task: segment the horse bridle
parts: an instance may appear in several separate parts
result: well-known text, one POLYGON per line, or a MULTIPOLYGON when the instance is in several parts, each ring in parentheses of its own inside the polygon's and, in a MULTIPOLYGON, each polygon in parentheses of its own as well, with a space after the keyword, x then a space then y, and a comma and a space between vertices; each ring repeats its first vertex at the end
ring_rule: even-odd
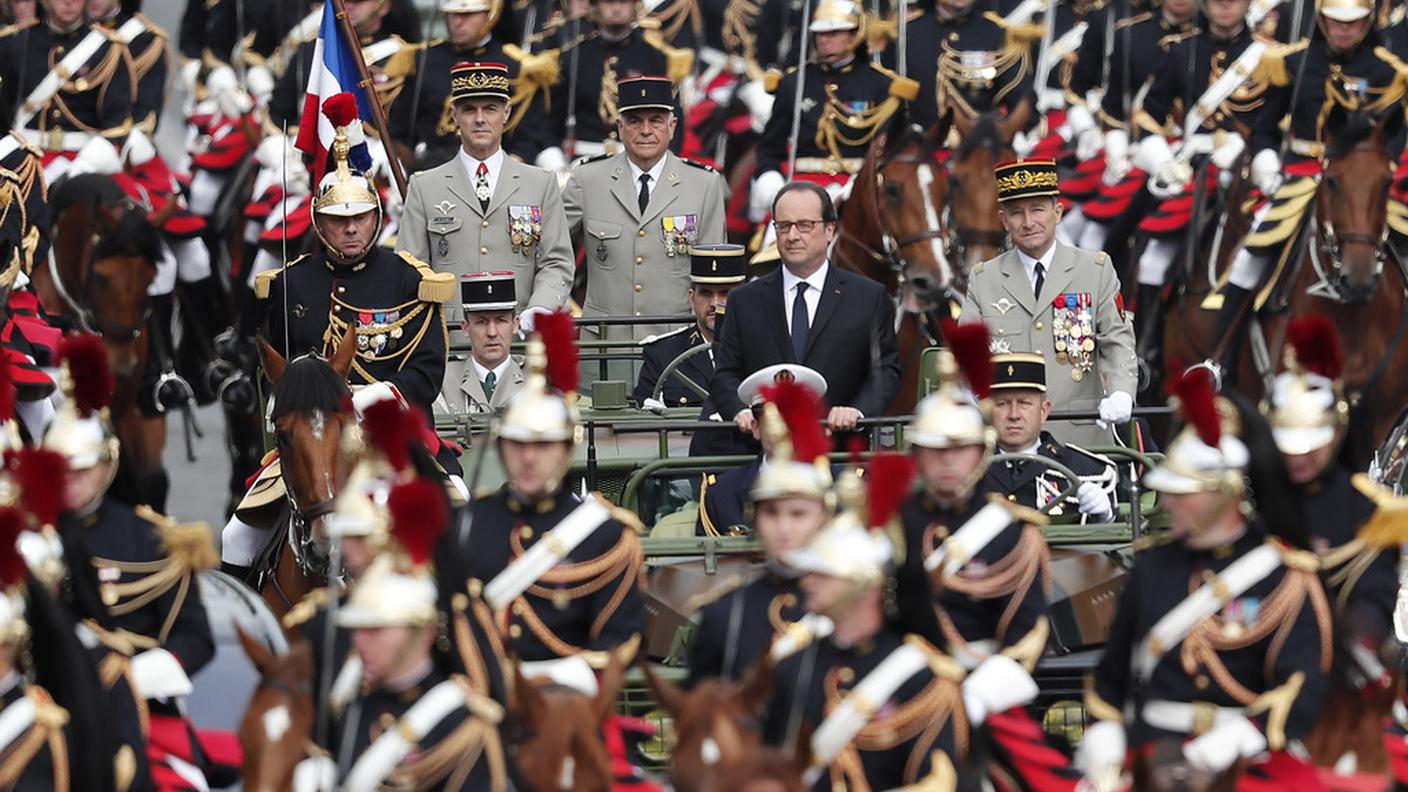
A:
MULTIPOLYGON (((121 324, 110 322, 91 306, 93 289, 95 251, 101 240, 95 230, 96 224, 95 219, 90 225, 89 242, 84 248, 83 279, 76 299, 67 287, 57 261, 54 245, 50 244, 47 256, 47 265, 56 290, 63 301, 73 311, 83 330, 96 333, 111 341, 118 342, 131 342, 140 337, 152 312, 151 301, 147 301, 141 318, 137 323, 121 324)), ((140 211, 136 204, 126 198, 116 204, 126 211, 140 211)), ((51 240, 57 238, 56 225, 51 225, 49 232, 51 240)))
POLYGON ((958 197, 962 192, 962 182, 958 178, 954 167, 955 159, 951 158, 944 164, 949 178, 949 199, 946 203, 943 216, 944 240, 947 253, 951 261, 963 262, 966 255, 966 248, 973 244, 985 245, 1000 251, 1007 243, 1006 231, 986 230, 967 228, 953 220, 952 207, 958 203, 958 197))

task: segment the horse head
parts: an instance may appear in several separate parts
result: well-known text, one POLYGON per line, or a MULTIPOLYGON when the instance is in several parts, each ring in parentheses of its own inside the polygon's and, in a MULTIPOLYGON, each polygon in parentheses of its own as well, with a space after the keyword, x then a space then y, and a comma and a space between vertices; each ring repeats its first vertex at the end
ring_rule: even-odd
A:
POLYGON ((132 203, 110 175, 84 174, 60 180, 50 193, 51 224, 48 275, 67 312, 75 317, 80 324, 103 336, 115 378, 125 379, 141 375, 147 351, 146 322, 152 307, 147 293, 162 255, 159 234, 142 209, 132 203))
POLYGON ((298 641, 291 646, 287 654, 275 655, 261 643, 236 626, 237 637, 261 677, 239 725, 238 734, 244 757, 243 778, 244 788, 253 792, 280 792, 291 789, 295 766, 304 758, 315 715, 312 691, 314 664, 311 648, 306 641, 298 641))
POLYGON ((354 327, 349 327, 330 361, 310 354, 287 361, 261 337, 257 343, 263 368, 273 383, 271 422, 295 528, 303 525, 307 531, 296 531, 300 546, 294 545, 295 555, 310 551, 314 558, 298 558, 306 573, 310 567, 322 568, 326 560, 326 537, 322 529, 322 519, 332 511, 338 489, 350 474, 353 461, 342 443, 343 432, 356 421, 348 405, 351 394, 346 382, 356 348, 354 327))
POLYGON ((545 792, 556 790, 574 790, 578 792, 609 792, 615 782, 610 761, 603 739, 603 724, 612 711, 624 680, 624 664, 614 655, 603 673, 595 697, 545 678, 530 678, 524 675, 521 665, 515 664, 514 685, 510 715, 513 725, 515 752, 521 772, 531 788, 545 792))
POLYGON ((1393 177, 1393 163, 1385 142, 1396 135, 1402 119, 1400 114, 1390 111, 1375 113, 1348 110, 1336 103, 1325 120, 1326 146, 1322 186, 1317 196, 1316 215, 1319 233, 1314 252, 1327 258, 1328 269, 1323 273, 1329 287, 1343 303, 1364 305, 1370 301, 1377 289, 1386 256, 1388 196, 1393 177))
POLYGON ((965 275, 979 262, 994 257, 1006 243, 1006 231, 998 216, 998 190, 994 170, 997 165, 1015 158, 1013 143, 1016 133, 1026 125, 1031 116, 1031 107, 1024 102, 1016 111, 1004 117, 994 113, 983 113, 972 120, 956 110, 950 110, 953 128, 957 130, 961 142, 950 161, 950 184, 947 229, 951 260, 958 262, 965 275))
POLYGON ((688 692, 645 668, 647 680, 656 699, 673 719, 675 738, 668 777, 678 792, 711 792, 740 789, 743 780, 770 781, 777 785, 755 788, 788 790, 802 787, 800 782, 801 768, 792 758, 763 747, 759 733, 759 715, 767 704, 772 685, 771 665, 764 655, 746 680, 741 682, 718 679, 704 679, 688 692))

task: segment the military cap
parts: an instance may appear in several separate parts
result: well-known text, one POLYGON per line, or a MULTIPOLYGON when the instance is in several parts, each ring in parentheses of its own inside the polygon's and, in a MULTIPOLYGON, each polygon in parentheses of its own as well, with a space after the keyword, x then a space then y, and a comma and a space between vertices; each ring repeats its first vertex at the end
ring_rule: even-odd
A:
POLYGON ((464 312, 514 310, 516 306, 515 273, 509 271, 471 273, 462 275, 460 282, 461 303, 464 312))
POLYGON ((811 389, 820 397, 824 397, 827 390, 827 383, 825 377, 817 371, 803 365, 790 363, 782 363, 763 368, 746 377, 739 385, 737 391, 738 398, 745 404, 756 405, 762 401, 762 388, 786 380, 791 380, 811 389))
POLYGON ((508 101, 511 95, 511 86, 508 68, 505 64, 481 62, 460 62, 451 67, 451 95, 452 101, 475 98, 492 98, 508 101))
POLYGON ((1023 198, 1045 196, 1060 196, 1059 179, 1055 161, 1051 159, 1021 159, 1002 163, 996 166, 994 170, 998 188, 999 202, 1023 198))
POLYGON ((691 260, 691 282, 701 284, 735 284, 743 282, 747 276, 748 265, 746 248, 740 245, 728 244, 699 245, 688 249, 691 260))
POLYGON ((629 111, 655 109, 673 112, 674 106, 673 85, 669 78, 664 76, 641 76, 623 79, 618 82, 618 110, 622 113, 629 111))
POLYGON ((1045 367, 1044 357, 1033 353, 1007 353, 993 356, 992 361, 994 369, 991 390, 1012 389, 1034 389, 1042 392, 1046 392, 1045 367))

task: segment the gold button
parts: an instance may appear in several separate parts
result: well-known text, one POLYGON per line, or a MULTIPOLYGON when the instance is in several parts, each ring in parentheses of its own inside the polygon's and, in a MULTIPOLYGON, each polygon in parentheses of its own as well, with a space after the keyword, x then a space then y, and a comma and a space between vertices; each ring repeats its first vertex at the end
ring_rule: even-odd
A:
POLYGON ((338 293, 343 293, 346 291, 345 286, 340 285, 336 288, 338 293))
POLYGON ((1041 320, 1036 321, 1034 326, 1035 330, 1039 331, 1043 330, 1044 326, 1041 320))
POLYGON ((520 637, 522 633, 521 625, 515 624, 509 626, 509 633, 510 637, 516 639, 520 637))
POLYGON ((642 291, 642 288, 640 284, 636 284, 633 289, 638 293, 642 291))
POLYGON ((531 539, 534 534, 533 529, 529 526, 524 525, 520 530, 520 534, 523 539, 531 539))
POLYGON ((481 221, 481 227, 484 228, 488 228, 490 224, 488 220, 487 219, 481 221))
POLYGON ((1008 497, 1009 501, 1016 501, 1016 496, 1014 492, 1013 494, 1009 494, 1008 497))
POLYGON ((679 403, 682 405, 687 405, 687 397, 683 396, 682 395, 679 399, 679 403))
POLYGON ((1044 354, 1042 350, 1038 349, 1034 349, 1033 352, 1037 355, 1042 355, 1044 354))
POLYGON ((487 247, 481 247, 480 250, 481 255, 487 255, 488 251, 487 247))
POLYGON ((854 670, 848 667, 844 667, 838 670, 838 677, 842 683, 849 683, 853 681, 855 675, 854 670))
POLYGON ((1210 682, 1208 676, 1200 674, 1195 677, 1195 687, 1200 690, 1206 690, 1209 686, 1210 682))
POLYGON ((646 236, 646 230, 641 228, 638 232, 638 236, 642 238, 646 236))
POLYGON ((639 265, 643 263, 643 256, 637 256, 635 261, 637 265, 639 265))

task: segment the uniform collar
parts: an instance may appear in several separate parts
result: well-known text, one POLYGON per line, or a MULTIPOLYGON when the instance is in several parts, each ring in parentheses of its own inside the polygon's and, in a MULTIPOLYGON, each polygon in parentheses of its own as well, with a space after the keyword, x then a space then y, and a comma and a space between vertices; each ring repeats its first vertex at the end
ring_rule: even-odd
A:
POLYGON ((646 174, 650 175, 649 190, 652 195, 654 190, 660 183, 665 167, 667 156, 663 156, 647 171, 641 169, 627 154, 626 158, 633 184, 639 185, 641 175, 646 174))
POLYGON ((561 486, 557 491, 535 501, 528 501, 523 499, 506 483, 504 487, 507 508, 513 513, 546 514, 555 510, 563 490, 561 486))
MULTIPOLYGON (((504 376, 512 360, 512 356, 509 355, 497 366, 492 370, 496 378, 496 385, 501 384, 504 380, 504 376)), ((484 366, 476 359, 471 354, 471 362, 477 375, 477 379, 482 382, 491 370, 484 366)))

